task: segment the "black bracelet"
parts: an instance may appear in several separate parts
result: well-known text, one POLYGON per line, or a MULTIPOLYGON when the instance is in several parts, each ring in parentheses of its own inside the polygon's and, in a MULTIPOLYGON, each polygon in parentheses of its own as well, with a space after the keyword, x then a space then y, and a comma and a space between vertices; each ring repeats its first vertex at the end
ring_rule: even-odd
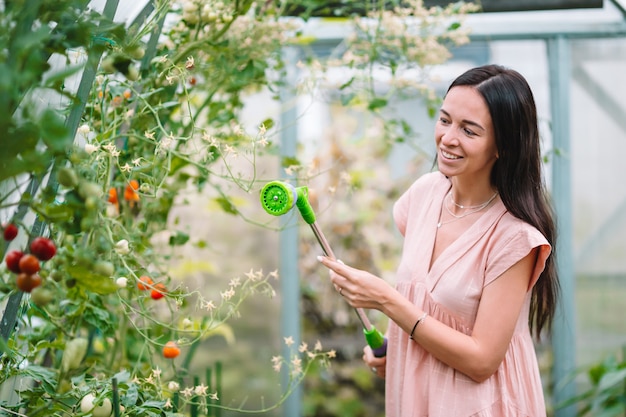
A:
POLYGON ((417 320, 414 325, 409 336, 410 340, 414 340, 413 335, 417 327, 421 322, 425 320, 428 315, 425 311, 417 320))

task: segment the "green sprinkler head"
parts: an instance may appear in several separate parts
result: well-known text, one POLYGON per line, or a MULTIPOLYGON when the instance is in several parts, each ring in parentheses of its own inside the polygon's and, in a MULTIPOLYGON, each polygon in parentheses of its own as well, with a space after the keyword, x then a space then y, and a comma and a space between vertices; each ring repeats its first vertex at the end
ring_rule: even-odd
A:
POLYGON ((308 200, 308 188, 304 186, 297 188, 287 183, 279 181, 271 181, 262 188, 260 194, 261 203, 266 212, 275 216, 279 216, 284 214, 291 210, 295 203, 300 213, 307 224, 313 224, 316 220, 314 212, 308 200))

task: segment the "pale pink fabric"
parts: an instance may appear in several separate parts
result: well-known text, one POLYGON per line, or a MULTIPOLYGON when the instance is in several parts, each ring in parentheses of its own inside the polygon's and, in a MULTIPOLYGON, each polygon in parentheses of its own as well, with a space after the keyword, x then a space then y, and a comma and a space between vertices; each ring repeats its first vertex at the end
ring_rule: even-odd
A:
POLYGON ((448 179, 439 172, 433 172, 421 177, 404 193, 394 206, 394 218, 397 226, 405 238, 403 252, 397 275, 397 290, 428 313, 431 317, 467 334, 471 334, 483 288, 538 246, 539 254, 534 273, 529 283, 529 291, 507 353, 497 372, 485 382, 478 383, 436 359, 391 321, 389 325, 386 378, 386 417, 546 417, 542 386, 535 351, 528 324, 531 289, 543 270, 551 249, 545 237, 535 228, 511 215, 499 199, 461 236, 442 253, 429 270, 439 216, 443 200, 451 185, 448 179))

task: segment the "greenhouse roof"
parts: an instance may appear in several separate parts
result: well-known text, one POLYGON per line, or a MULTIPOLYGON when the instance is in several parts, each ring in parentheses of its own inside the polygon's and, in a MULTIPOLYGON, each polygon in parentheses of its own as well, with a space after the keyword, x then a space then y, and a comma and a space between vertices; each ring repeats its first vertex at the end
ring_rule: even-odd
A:
MULTIPOLYGON (((614 37, 626 36, 626 0, 604 1, 601 7, 570 9, 539 10, 506 12, 475 13, 468 16, 466 22, 471 31, 471 37, 475 40, 531 39, 559 36, 592 38, 597 37, 614 37)), ((331 18, 314 18, 307 22, 306 33, 322 41, 335 41, 345 38, 347 28, 344 20, 331 18)))

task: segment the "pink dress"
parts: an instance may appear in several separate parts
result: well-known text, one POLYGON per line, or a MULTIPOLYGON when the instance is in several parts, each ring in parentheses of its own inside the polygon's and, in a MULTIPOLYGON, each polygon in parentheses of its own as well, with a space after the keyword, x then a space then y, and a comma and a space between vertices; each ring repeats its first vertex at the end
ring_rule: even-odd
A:
POLYGON ((500 200, 486 210, 476 222, 438 257, 429 270, 439 216, 444 198, 451 186, 450 181, 438 171, 421 176, 396 202, 393 212, 396 225, 405 238, 402 257, 397 274, 397 288, 400 293, 422 308, 433 318, 461 332, 471 334, 483 288, 535 248, 540 247, 537 263, 529 284, 527 296, 505 358, 494 375, 480 384, 436 359, 417 343, 409 339, 408 334, 391 321, 387 334, 388 342, 386 377, 386 417, 546 417, 545 405, 537 360, 528 324, 531 289, 543 270, 551 249, 545 237, 535 228, 511 215, 500 200))

